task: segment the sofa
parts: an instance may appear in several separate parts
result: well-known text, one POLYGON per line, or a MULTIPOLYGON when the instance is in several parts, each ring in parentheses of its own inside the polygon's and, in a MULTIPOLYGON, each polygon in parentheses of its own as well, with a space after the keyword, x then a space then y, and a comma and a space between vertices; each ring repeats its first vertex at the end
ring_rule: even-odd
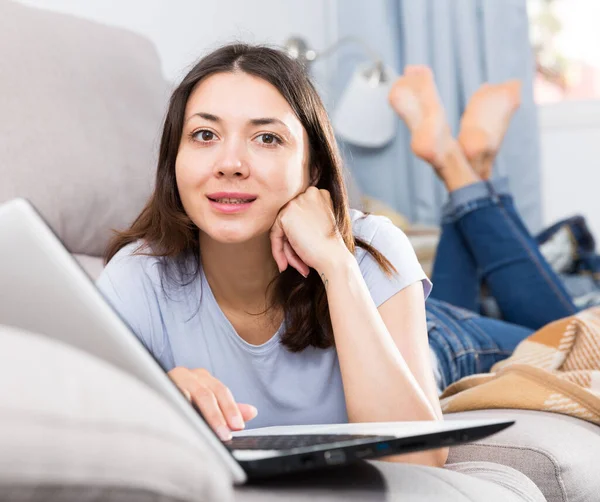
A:
MULTIPOLYGON (((475 443, 451 448, 447 466, 441 469, 374 461, 233 488, 228 474, 182 420, 151 389, 94 356, 60 344, 41 333, 28 333, 14 326, 5 326, 0 319, 0 404, 0 500, 196 501, 201 500, 310 500, 511 501, 588 502, 600 500, 600 478, 596 462, 600 451, 600 428, 579 419, 548 413, 517 410, 485 410, 447 415, 446 420, 483 417, 516 419, 516 424, 505 431, 475 443)), ((170 85, 164 80, 155 48, 148 40, 131 32, 5 0, 0 0, 0 202, 17 197, 28 197, 92 278, 98 277, 103 265, 101 257, 112 230, 126 228, 137 214, 152 190, 155 154, 170 85)))

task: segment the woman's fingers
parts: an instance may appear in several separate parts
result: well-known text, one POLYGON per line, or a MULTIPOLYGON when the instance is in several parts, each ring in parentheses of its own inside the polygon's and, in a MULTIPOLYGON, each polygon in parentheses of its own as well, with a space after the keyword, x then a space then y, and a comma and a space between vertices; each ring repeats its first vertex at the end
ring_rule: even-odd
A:
POLYGON ((237 405, 240 412, 244 421, 244 422, 248 422, 256 417, 258 413, 257 408, 253 406, 248 404, 238 403, 237 405))
POLYGON ((182 367, 177 367, 167 373, 187 399, 196 406, 210 427, 218 434, 221 439, 226 441, 231 439, 231 430, 242 430, 245 426, 245 422, 254 418, 257 414, 256 408, 250 405, 236 403, 232 394, 228 387, 214 377, 206 369, 196 369, 192 370, 182 367))
POLYGON ((219 381, 213 378, 209 385, 209 386, 215 395, 216 399, 229 428, 232 430, 242 430, 245 426, 245 422, 242 414, 229 388, 219 381))
POLYGON ((192 398, 192 402, 197 406, 203 417, 209 425, 223 441, 227 441, 231 439, 232 435, 216 397, 212 390, 207 386, 199 383, 194 389, 190 390, 192 398))
POLYGON ((274 258, 278 266, 279 271, 282 272, 287 268, 288 262, 286 258, 284 250, 285 234, 279 222, 279 219, 277 219, 271 229, 270 235, 272 252, 274 258))
POLYGON ((307 277, 310 270, 308 266, 304 263, 290 245, 289 241, 285 240, 283 246, 284 253, 288 263, 298 271, 302 276, 307 277))

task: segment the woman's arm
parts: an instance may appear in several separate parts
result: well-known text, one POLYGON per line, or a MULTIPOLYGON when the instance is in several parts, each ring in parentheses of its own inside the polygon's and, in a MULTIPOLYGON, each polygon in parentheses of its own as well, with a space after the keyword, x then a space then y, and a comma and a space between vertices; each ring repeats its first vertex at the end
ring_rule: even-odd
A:
MULTIPOLYGON (((425 315, 423 287, 420 281, 398 292, 377 309, 354 256, 349 252, 332 257, 317 270, 326 287, 330 313, 341 371, 349 420, 353 422, 371 422, 441 420, 442 416, 430 361, 425 315)), ((396 461, 442 466, 447 458, 447 448, 392 457, 396 461)))
MULTIPOLYGON (((311 267, 318 272, 325 285, 337 351, 340 364, 348 415, 351 422, 440 420, 442 417, 430 363, 424 307, 424 293, 420 282, 401 288, 381 306, 381 314, 377 309, 355 257, 348 248, 337 230, 330 193, 325 190, 310 187, 283 207, 271 230, 272 253, 281 272, 291 265, 306 277, 311 267)), ((437 466, 443 465, 447 457, 447 449, 395 456, 393 460, 437 466)), ((400 237, 392 234, 388 252, 396 253, 393 244, 398 244, 400 237)))

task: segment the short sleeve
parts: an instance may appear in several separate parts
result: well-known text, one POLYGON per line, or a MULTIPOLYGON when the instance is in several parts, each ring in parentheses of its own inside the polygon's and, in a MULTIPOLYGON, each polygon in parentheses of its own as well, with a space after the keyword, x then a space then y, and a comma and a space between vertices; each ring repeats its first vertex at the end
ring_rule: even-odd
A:
POLYGON ((357 258, 363 277, 368 287, 375 304, 378 307, 398 292, 415 283, 421 281, 426 299, 429 295, 433 286, 423 270, 408 238, 405 233, 387 218, 380 216, 368 215, 355 223, 358 230, 355 235, 362 238, 386 257, 395 268, 397 272, 392 272, 392 277, 388 277, 371 254, 361 249, 360 254, 357 258))
POLYGON ((160 359, 164 346, 161 330, 157 330, 155 326, 161 326, 159 308, 155 299, 155 294, 152 282, 145 272, 142 261, 146 257, 129 255, 122 249, 107 265, 95 283, 97 287, 107 301, 129 327, 146 348, 156 359, 160 359))

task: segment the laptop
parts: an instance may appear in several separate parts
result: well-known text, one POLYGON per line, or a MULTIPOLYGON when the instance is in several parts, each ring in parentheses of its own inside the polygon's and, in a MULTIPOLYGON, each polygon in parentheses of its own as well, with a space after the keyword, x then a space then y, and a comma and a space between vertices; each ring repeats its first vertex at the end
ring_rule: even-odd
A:
POLYGON ((205 441, 229 471, 236 485, 254 478, 263 478, 292 472, 345 464, 362 460, 448 446, 480 439, 509 427, 514 421, 498 420, 468 420, 444 422, 402 422, 378 424, 343 424, 265 428, 237 432, 230 441, 222 442, 203 419, 200 413, 182 394, 113 308, 108 304, 94 283, 64 246, 31 203, 24 199, 15 199, 0 205, 0 323, 43 334, 92 354, 110 363, 140 380, 163 396, 179 414, 205 441))

